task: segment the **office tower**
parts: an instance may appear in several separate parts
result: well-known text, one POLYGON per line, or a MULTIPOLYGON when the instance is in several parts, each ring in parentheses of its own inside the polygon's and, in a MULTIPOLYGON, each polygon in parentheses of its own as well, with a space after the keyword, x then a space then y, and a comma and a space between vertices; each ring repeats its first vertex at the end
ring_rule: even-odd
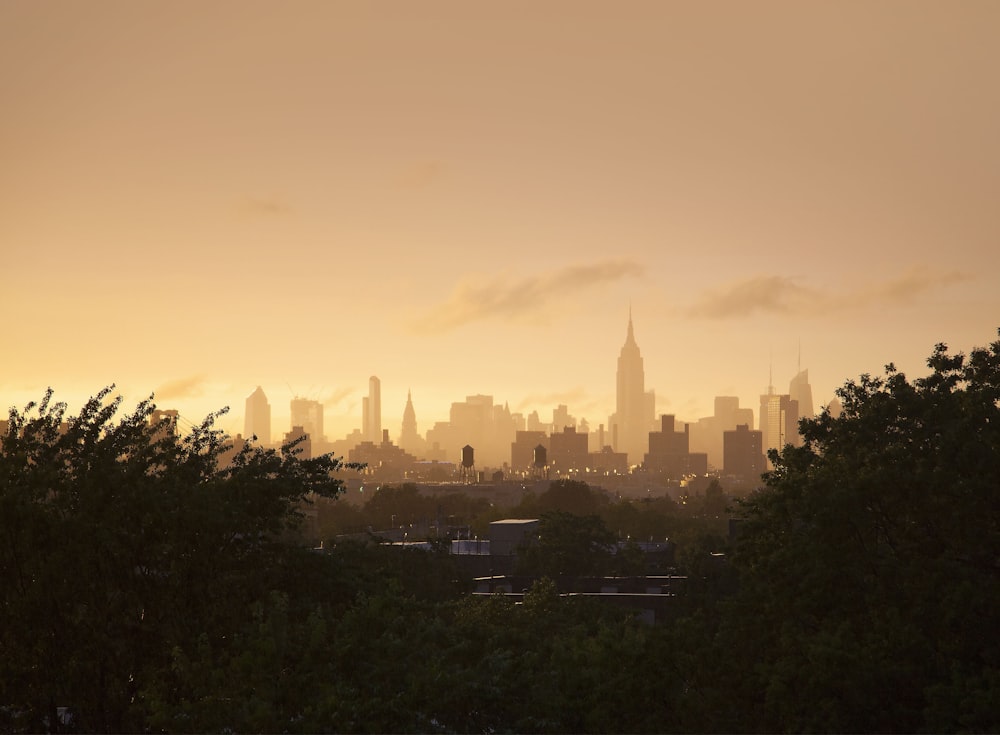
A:
POLYGON ((641 461, 648 445, 648 432, 652 420, 651 409, 655 410, 655 399, 651 391, 647 393, 644 386, 644 367, 639 348, 635 340, 632 320, 630 312, 625 343, 621 349, 617 364, 616 387, 616 411, 609 421, 615 451, 627 453, 630 462, 636 464, 641 461))
POLYGON ((763 450, 765 454, 771 449, 776 449, 780 452, 786 444, 801 445, 801 439, 798 433, 798 421, 799 415, 798 402, 792 399, 789 394, 782 395, 774 393, 773 383, 768 388, 768 393, 760 396, 760 420, 759 428, 762 433, 763 450))
POLYGON ((317 401, 296 397, 291 400, 290 409, 291 418, 290 423, 292 427, 301 427, 313 443, 324 441, 323 412, 323 405, 317 401))
POLYGON ((376 444, 380 444, 382 439, 381 414, 380 381, 376 376, 371 376, 369 380, 369 395, 362 402, 363 415, 362 420, 362 432, 363 440, 376 444))
POLYGON ((245 408, 244 438, 249 439, 256 436, 259 443, 263 445, 269 444, 271 440, 271 407, 262 389, 259 385, 254 392, 246 399, 245 408))
POLYGON ((421 448, 422 443, 418 432, 416 419, 410 391, 408 391, 407 401, 404 409, 402 422, 401 433, 399 440, 399 446, 406 451, 412 453, 416 454, 421 448))
POLYGON ((814 417, 813 401, 811 385, 809 383, 808 369, 804 370, 800 370, 796 376, 791 380, 789 388, 789 396, 798 403, 800 418, 810 418, 814 417))

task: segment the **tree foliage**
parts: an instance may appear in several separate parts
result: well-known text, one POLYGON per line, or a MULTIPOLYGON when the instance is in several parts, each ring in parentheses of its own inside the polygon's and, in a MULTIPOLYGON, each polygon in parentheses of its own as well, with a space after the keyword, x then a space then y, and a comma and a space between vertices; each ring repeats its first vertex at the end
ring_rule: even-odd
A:
POLYGON ((231 446, 227 437, 213 425, 218 413, 179 437, 168 421, 150 425, 155 405, 145 400, 132 412, 117 419, 121 402, 106 389, 88 401, 77 416, 67 416, 65 404, 52 401, 52 392, 23 411, 11 410, 0 454, 0 694, 5 714, 30 730, 57 727, 57 707, 73 707, 75 726, 88 730, 121 731, 135 728, 134 714, 144 679, 169 668, 171 648, 199 636, 224 636, 233 624, 233 611, 261 595, 265 570, 274 565, 276 542, 296 526, 299 506, 312 495, 335 497, 342 488, 334 473, 343 465, 330 455, 301 461, 292 450, 277 452, 246 444, 226 466, 217 460, 231 446))
POLYGON ((836 419, 828 413, 801 423, 804 445, 771 455, 776 467, 766 478, 767 488, 748 500, 738 559, 743 575, 742 613, 727 621, 745 640, 752 632, 734 622, 755 615, 754 633, 763 644, 756 665, 769 714, 762 724, 766 729, 863 731, 996 730, 1000 721, 986 703, 1000 700, 1000 470, 1000 341, 964 356, 939 345, 929 359, 930 375, 911 381, 889 364, 884 377, 863 376, 838 390, 844 412, 836 419))

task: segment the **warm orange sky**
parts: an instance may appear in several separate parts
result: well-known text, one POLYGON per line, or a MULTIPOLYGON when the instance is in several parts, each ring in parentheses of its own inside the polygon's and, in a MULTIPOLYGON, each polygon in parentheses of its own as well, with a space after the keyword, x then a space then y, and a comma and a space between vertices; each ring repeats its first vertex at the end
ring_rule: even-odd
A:
POLYGON ((131 403, 149 393, 195 420, 223 404, 233 407, 227 425, 241 432, 244 399, 260 383, 271 400, 276 432, 285 431, 292 393, 323 399, 331 439, 360 424, 360 401, 372 373, 382 378, 383 425, 397 436, 407 388, 411 388, 421 432, 467 394, 489 393, 515 410, 549 412, 560 401, 595 427, 613 410, 615 365, 631 303, 648 386, 656 389, 659 409, 689 421, 711 413, 713 395, 736 395, 756 412, 773 356, 775 386, 784 391, 796 368, 799 339, 819 406, 847 379, 890 362, 915 375, 938 340, 962 350, 994 340, 1000 316, 1000 2, 332 2, 0 2, 0 272, 4 286, 0 399, 5 406, 39 398, 49 384, 71 405, 113 381, 131 403))

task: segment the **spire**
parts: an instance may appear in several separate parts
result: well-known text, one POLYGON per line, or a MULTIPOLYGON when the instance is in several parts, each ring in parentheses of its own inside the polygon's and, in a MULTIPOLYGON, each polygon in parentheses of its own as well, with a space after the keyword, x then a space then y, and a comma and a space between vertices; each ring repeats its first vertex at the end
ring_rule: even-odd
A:
POLYGON ((626 345, 636 345, 634 334, 631 303, 630 302, 629 311, 629 317, 627 330, 626 345))

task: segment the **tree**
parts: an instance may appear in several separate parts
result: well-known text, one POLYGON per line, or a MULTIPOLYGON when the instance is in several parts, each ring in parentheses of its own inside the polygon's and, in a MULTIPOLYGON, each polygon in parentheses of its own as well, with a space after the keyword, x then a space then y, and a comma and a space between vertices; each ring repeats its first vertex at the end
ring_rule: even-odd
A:
POLYGON ((519 553, 518 565, 522 573, 548 576, 554 578, 604 574, 608 572, 616 539, 597 515, 581 516, 559 511, 553 511, 540 515, 537 540, 523 548, 519 553))
POLYGON ((173 652, 191 648, 199 638, 212 646, 240 627, 246 605, 265 596, 281 542, 298 524, 300 506, 312 496, 335 497, 343 485, 334 473, 348 466, 329 455, 302 461, 291 446, 279 452, 247 444, 223 467, 218 458, 232 448, 230 439, 213 425, 222 412, 213 415, 181 437, 169 421, 149 425, 155 407, 150 398, 116 421, 122 398, 110 398, 111 387, 91 398, 75 418, 47 392, 41 402, 11 412, 0 450, 0 697, 6 729, 59 729, 58 707, 71 707, 74 728, 105 731, 142 730, 145 716, 141 693, 150 679, 170 675, 173 652))
POLYGON ((755 668, 768 715, 760 725, 767 729, 865 731, 922 730, 997 730, 1000 720, 988 703, 1000 697, 1000 495, 1000 343, 953 356, 940 343, 927 361, 932 373, 910 382, 890 364, 883 379, 865 375, 838 390, 844 413, 800 422, 804 446, 770 454, 776 468, 766 476, 766 487, 747 501, 737 557, 743 589, 729 623, 734 640, 757 639, 755 668))

